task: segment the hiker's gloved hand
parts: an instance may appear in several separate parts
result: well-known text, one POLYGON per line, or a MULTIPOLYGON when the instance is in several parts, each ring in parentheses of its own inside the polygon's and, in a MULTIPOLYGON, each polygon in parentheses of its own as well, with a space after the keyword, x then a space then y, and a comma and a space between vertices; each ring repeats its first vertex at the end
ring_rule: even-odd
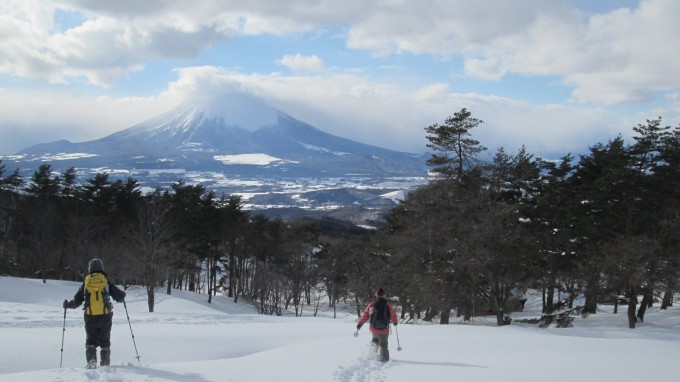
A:
POLYGON ((64 300, 63 304, 63 308, 65 309, 69 308, 69 302, 68 300, 64 300))
POLYGON ((362 325, 363 324, 357 324, 357 331, 361 329, 362 325))

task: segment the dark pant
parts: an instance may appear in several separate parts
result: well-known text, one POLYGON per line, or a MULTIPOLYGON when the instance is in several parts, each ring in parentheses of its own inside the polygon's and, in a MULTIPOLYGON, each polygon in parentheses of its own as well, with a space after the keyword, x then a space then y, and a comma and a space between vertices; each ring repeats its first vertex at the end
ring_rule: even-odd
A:
POLYGON ((106 348, 110 348, 110 337, 112 325, 112 314, 102 315, 95 316, 85 315, 86 345, 87 346, 106 348))
POLYGON ((389 334, 380 334, 372 333, 372 343, 378 348, 380 357, 379 357, 381 361, 385 362, 389 360, 388 339, 389 334))

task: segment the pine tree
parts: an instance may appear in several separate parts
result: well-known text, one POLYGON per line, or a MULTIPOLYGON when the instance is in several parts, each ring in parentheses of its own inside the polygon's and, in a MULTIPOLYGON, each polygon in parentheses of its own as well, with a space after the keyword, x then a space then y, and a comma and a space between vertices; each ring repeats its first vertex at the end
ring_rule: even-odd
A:
POLYGON ((432 171, 443 175, 448 178, 454 178, 460 180, 463 178, 465 170, 474 167, 477 162, 477 155, 487 149, 479 143, 481 142, 471 138, 470 130, 483 123, 483 121, 472 117, 470 112, 465 108, 451 116, 447 118, 443 125, 436 124, 426 127, 425 130, 428 134, 427 138, 430 143, 426 146, 435 151, 427 162, 428 165, 433 167, 432 171))

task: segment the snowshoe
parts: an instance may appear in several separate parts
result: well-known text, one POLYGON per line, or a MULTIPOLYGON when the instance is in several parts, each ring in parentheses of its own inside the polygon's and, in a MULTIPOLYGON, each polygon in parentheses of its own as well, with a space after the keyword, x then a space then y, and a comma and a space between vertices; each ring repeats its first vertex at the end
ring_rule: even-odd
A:
POLYGON ((94 360, 92 360, 88 361, 87 366, 86 364, 86 369, 96 369, 97 367, 97 362, 95 358, 94 360))

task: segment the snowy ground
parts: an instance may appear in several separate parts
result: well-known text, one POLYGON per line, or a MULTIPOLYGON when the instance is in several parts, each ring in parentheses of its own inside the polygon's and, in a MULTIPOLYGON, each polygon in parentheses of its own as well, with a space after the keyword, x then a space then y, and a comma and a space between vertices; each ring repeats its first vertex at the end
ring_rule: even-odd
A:
MULTIPOLYGON (((0 381, 133 381, 146 382, 169 381, 316 381, 461 381, 638 381, 652 378, 656 381, 676 381, 680 376, 680 307, 660 312, 657 305, 648 311, 646 321, 633 330, 627 329, 625 314, 614 315, 608 307, 602 307, 602 313, 574 321, 574 329, 539 329, 534 326, 514 324, 503 328, 485 324, 483 319, 476 319, 477 325, 400 325, 398 334, 402 351, 397 351, 397 337, 394 330, 390 338, 391 362, 379 363, 367 344, 371 338, 366 327, 357 339, 353 335, 356 319, 349 311, 334 319, 327 317, 293 317, 257 316, 248 305, 219 298, 208 306, 206 296, 176 291, 170 296, 161 293, 155 313, 148 313, 142 289, 132 287, 128 292, 127 304, 132 330, 141 360, 137 360, 130 327, 122 304, 116 304, 112 337, 112 366, 91 370, 84 370, 84 332, 81 310, 68 310, 64 332, 64 313, 60 303, 74 294, 79 284, 70 282, 34 280, 0 277, 0 381), (61 350, 62 333, 64 337, 63 354, 61 350)), ((526 311, 513 317, 537 315, 531 299, 526 311)))

